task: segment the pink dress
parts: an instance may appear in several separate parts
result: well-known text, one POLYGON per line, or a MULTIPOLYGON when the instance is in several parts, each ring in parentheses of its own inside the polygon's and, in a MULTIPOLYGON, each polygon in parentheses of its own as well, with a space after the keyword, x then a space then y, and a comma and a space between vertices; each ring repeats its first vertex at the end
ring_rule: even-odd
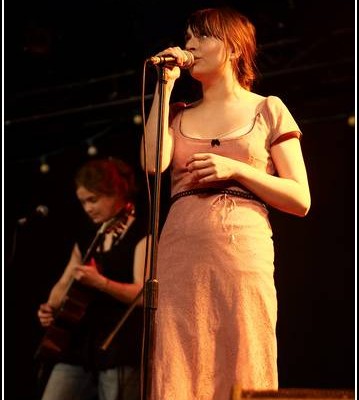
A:
MULTIPOLYGON (((183 196, 172 204, 161 234, 158 250, 157 268, 159 287, 158 307, 156 313, 156 341, 153 366, 152 400, 229 400, 234 386, 244 389, 263 389, 274 390, 278 388, 276 331, 277 301, 274 279, 274 255, 271 226, 268 220, 268 209, 259 202, 225 194, 183 196)), ((271 144, 284 134, 294 133, 299 136, 299 128, 287 108, 278 97, 270 96, 260 104, 252 124, 244 132, 240 130, 234 135, 221 136, 214 146, 211 140, 186 137, 180 132, 182 111, 178 112, 172 123, 175 133, 175 149, 171 167, 172 195, 192 188, 185 164, 189 156, 195 152, 211 152, 243 161, 269 174, 276 173, 270 155, 271 144)), ((230 189, 237 189, 234 182, 230 189)))

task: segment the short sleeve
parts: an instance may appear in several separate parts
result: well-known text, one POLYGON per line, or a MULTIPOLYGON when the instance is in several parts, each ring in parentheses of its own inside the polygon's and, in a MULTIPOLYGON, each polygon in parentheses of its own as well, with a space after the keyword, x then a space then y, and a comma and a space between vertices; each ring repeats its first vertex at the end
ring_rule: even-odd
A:
POLYGON ((271 126, 271 130, 270 147, 281 142, 292 138, 296 138, 301 139, 302 134, 294 118, 286 106, 281 99, 275 96, 269 96, 267 99, 267 108, 268 116, 271 126))

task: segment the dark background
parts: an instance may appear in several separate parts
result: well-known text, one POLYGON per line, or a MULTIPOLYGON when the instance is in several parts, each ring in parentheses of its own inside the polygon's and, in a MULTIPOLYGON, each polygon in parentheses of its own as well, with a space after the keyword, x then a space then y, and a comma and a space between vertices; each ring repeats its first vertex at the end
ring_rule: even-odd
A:
MULTIPOLYGON (((139 209, 147 211, 145 181, 138 159, 142 126, 134 124, 133 117, 141 114, 142 84, 145 92, 144 109, 148 111, 155 80, 154 69, 144 67, 144 60, 168 45, 183 45, 184 20, 190 11, 207 6, 229 4, 246 14, 256 24, 259 49, 258 66, 262 74, 254 90, 261 94, 278 96, 286 103, 303 131, 302 143, 312 194, 312 207, 307 217, 303 219, 273 211, 271 215, 276 249, 276 275, 279 305, 278 335, 280 388, 355 388, 355 203, 355 129, 349 122, 355 111, 355 62, 354 58, 355 2, 346 0, 318 1, 281 0, 273 1, 260 0, 229 2, 182 1, 176 4, 162 1, 92 0, 67 0, 37 1, 7 0, 4 7, 4 84, 4 231, 5 367, 6 399, 36 399, 37 367, 32 358, 43 333, 38 324, 36 313, 39 303, 45 301, 49 290, 63 269, 71 248, 74 226, 84 219, 73 192, 72 178, 76 168, 90 157, 86 151, 92 143, 98 150, 98 156, 118 156, 134 164, 141 185, 139 209), (21 227, 16 226, 16 219, 30 214, 41 203, 49 208, 48 218, 38 218, 21 227), (47 163, 50 169, 46 174, 40 171, 41 163, 47 163), (147 79, 143 85, 143 71, 147 79)), ((174 99, 190 100, 182 94, 196 89, 185 74, 174 93, 174 99)), ((164 174, 162 183, 161 222, 168 207, 168 175, 164 174)))

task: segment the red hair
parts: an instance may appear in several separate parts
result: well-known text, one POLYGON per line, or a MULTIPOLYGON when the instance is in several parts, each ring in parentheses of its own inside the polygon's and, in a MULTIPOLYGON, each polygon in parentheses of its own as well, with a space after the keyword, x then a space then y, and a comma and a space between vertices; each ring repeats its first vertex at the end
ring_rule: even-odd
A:
POLYGON ((251 89, 256 78, 256 71, 255 58, 257 49, 256 46, 256 34, 254 25, 243 15, 237 11, 228 7, 221 8, 207 8, 196 11, 190 15, 187 21, 187 27, 190 28, 195 36, 199 36, 204 35, 213 37, 223 41, 227 49, 228 56, 234 52, 233 68, 239 83, 245 88, 249 90, 251 89))

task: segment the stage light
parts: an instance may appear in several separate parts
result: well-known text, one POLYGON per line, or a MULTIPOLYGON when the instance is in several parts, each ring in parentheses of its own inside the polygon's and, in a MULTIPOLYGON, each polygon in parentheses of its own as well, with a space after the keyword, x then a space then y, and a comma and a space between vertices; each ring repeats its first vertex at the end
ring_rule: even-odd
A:
POLYGON ((133 123, 136 125, 141 125, 142 123, 142 116, 139 114, 134 114, 133 119, 133 123))
POLYGON ((50 171, 50 167, 48 163, 47 163, 45 158, 42 158, 40 162, 40 169, 41 173, 45 174, 49 172, 50 171))
POLYGON ((87 152, 89 156, 95 156, 98 152, 98 151, 97 147, 93 145, 93 143, 91 139, 90 139, 86 141, 88 142, 87 143, 88 147, 87 152))
POLYGON ((347 120, 347 122, 350 127, 354 127, 355 125, 355 115, 350 115, 347 120))

